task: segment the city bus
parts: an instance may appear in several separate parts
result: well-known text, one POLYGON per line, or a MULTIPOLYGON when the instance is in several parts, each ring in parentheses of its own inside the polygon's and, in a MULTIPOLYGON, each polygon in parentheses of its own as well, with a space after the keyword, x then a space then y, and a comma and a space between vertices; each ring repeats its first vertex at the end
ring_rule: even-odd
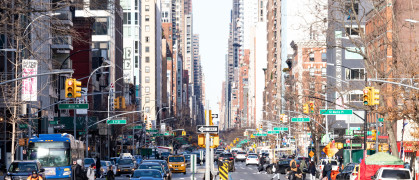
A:
POLYGON ((65 134, 39 134, 39 137, 34 136, 28 140, 28 160, 37 160, 41 163, 45 170, 46 179, 72 180, 72 164, 76 164, 77 159, 84 160, 84 145, 82 141, 75 140, 73 136, 69 134, 63 133, 65 134))

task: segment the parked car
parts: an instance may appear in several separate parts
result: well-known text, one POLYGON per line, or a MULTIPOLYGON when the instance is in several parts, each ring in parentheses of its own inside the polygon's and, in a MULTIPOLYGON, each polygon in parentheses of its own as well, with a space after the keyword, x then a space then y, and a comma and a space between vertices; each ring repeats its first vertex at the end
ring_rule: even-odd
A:
POLYGON ((236 160, 236 161, 240 161, 245 162, 246 160, 246 153, 242 151, 238 152, 237 151, 236 160))
POLYGON ((375 175, 370 178, 373 180, 410 180, 412 179, 410 170, 405 168, 399 168, 387 167, 383 167, 378 170, 377 171, 375 175))
POLYGON ((84 168, 86 172, 87 170, 91 165, 92 164, 96 164, 96 160, 93 158, 84 158, 84 168))
POLYGON ((142 162, 147 163, 160 163, 164 168, 165 174, 167 175, 167 179, 171 180, 172 178, 172 173, 168 165, 168 162, 164 160, 145 160, 142 162))
POLYGON ((245 164, 246 162, 246 166, 248 166, 250 164, 257 165, 259 164, 259 160, 258 156, 254 155, 249 155, 246 159, 245 164))
POLYGON ((112 165, 113 164, 109 161, 102 161, 100 162, 101 164, 100 171, 102 176, 106 176, 108 171, 112 165))
POLYGON ((351 164, 353 163, 346 165, 346 167, 342 170, 340 170, 340 173, 336 176, 336 180, 349 180, 352 173, 356 165, 357 164, 351 164))
MULTIPOLYGON (((277 171, 281 173, 281 174, 285 174, 287 173, 287 169, 291 166, 289 166, 290 164, 290 160, 288 159, 280 159, 278 162, 277 171)), ((265 167, 267 168, 265 168, 268 174, 272 174, 273 171, 272 170, 274 164, 270 164, 265 167)), ((298 160, 297 163, 298 165, 298 160)))
POLYGON ((352 180, 356 180, 356 178, 358 174, 359 169, 359 165, 358 164, 356 165, 355 166, 351 174, 350 173, 350 178, 348 179, 352 180))
POLYGON ((39 175, 40 176, 44 178, 45 178, 45 169, 42 168, 42 166, 39 161, 14 161, 14 162, 10 164, 9 168, 5 177, 4 176, 4 180, 12 180, 19 179, 26 180, 32 173, 32 171, 37 171, 39 175))
POLYGON ((116 175, 118 176, 122 174, 132 174, 132 173, 135 169, 135 165, 133 160, 129 158, 130 159, 120 159, 118 162, 117 166, 117 170, 116 175))
POLYGON ((159 170, 151 169, 138 169, 136 170, 135 170, 131 178, 131 180, 140 180, 144 179, 151 180, 164 180, 164 176, 162 176, 161 172, 159 170))
POLYGON ((160 163, 156 163, 152 162, 154 163, 142 162, 144 163, 140 164, 139 169, 148 170, 157 170, 162 174, 160 175, 166 179, 164 180, 168 180, 166 178, 167 176, 165 174, 164 168, 160 163))

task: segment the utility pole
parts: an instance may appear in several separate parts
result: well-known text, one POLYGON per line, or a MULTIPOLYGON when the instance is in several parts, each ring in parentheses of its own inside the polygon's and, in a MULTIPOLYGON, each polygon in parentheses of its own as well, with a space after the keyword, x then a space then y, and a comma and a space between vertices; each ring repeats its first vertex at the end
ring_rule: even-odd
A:
MULTIPOLYGON (((205 161, 205 180, 210 180, 210 135, 207 131, 205 134, 205 146, 206 150, 205 155, 206 156, 205 159, 206 163, 205 161)), ((208 114, 208 118, 206 115, 206 125, 208 126, 210 125, 209 118, 209 113, 206 114, 208 114)), ((209 112, 209 104, 207 104, 207 112, 209 112)))

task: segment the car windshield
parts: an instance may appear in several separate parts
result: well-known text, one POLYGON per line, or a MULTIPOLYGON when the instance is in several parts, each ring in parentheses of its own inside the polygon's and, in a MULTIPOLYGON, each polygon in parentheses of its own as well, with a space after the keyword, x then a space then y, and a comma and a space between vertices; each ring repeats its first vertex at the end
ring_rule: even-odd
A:
POLYGON ((403 170, 396 170, 386 169, 384 170, 383 170, 382 174, 382 178, 401 179, 410 179, 410 175, 409 171, 403 170))
POLYGON ((38 171, 37 169, 37 165, 34 163, 13 163, 10 165, 9 172, 15 173, 24 172, 32 172, 33 170, 38 171))
POLYGON ((244 152, 239 152, 236 154, 247 154, 244 152))
POLYGON ((118 164, 121 165, 126 165, 131 164, 134 162, 130 159, 120 159, 118 164))
POLYGON ((140 164, 139 169, 155 169, 161 171, 162 169, 162 167, 158 165, 141 165, 140 164))
POLYGON ((148 177, 158 178, 162 178, 162 176, 160 172, 158 171, 145 171, 141 170, 143 171, 135 171, 133 175, 133 178, 148 177))
POLYGON ((226 157, 233 157, 233 155, 231 154, 224 154, 221 156, 226 157))
POLYGON ((346 166, 343 171, 346 172, 352 172, 354 168, 354 166, 346 166))
POLYGON ((184 162, 184 157, 178 156, 180 157, 169 157, 169 162, 184 162))
MULTIPOLYGON (((84 159, 84 164, 87 165, 94 164, 95 163, 94 160, 89 158, 90 159, 84 159)), ((101 164, 102 166, 102 161, 101 164)))
POLYGON ((289 161, 280 161, 279 165, 280 164, 289 164, 289 161))
POLYGON ((101 166, 107 166, 106 162, 101 161, 101 166))
POLYGON ((168 152, 164 152, 163 151, 162 156, 169 156, 171 154, 168 152))

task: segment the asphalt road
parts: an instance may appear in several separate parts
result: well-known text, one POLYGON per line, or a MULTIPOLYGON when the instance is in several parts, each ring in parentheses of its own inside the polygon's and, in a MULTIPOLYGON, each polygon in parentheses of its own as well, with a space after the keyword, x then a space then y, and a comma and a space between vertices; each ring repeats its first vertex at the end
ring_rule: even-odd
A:
MULTIPOLYGON (((259 172, 258 173, 257 166, 258 165, 250 165, 246 166, 244 162, 236 162, 235 165, 236 171, 232 173, 232 179, 235 180, 269 180, 275 175, 271 174, 267 174, 265 171, 259 172)), ((280 175, 280 179, 283 180, 285 179, 284 175, 280 175)))

